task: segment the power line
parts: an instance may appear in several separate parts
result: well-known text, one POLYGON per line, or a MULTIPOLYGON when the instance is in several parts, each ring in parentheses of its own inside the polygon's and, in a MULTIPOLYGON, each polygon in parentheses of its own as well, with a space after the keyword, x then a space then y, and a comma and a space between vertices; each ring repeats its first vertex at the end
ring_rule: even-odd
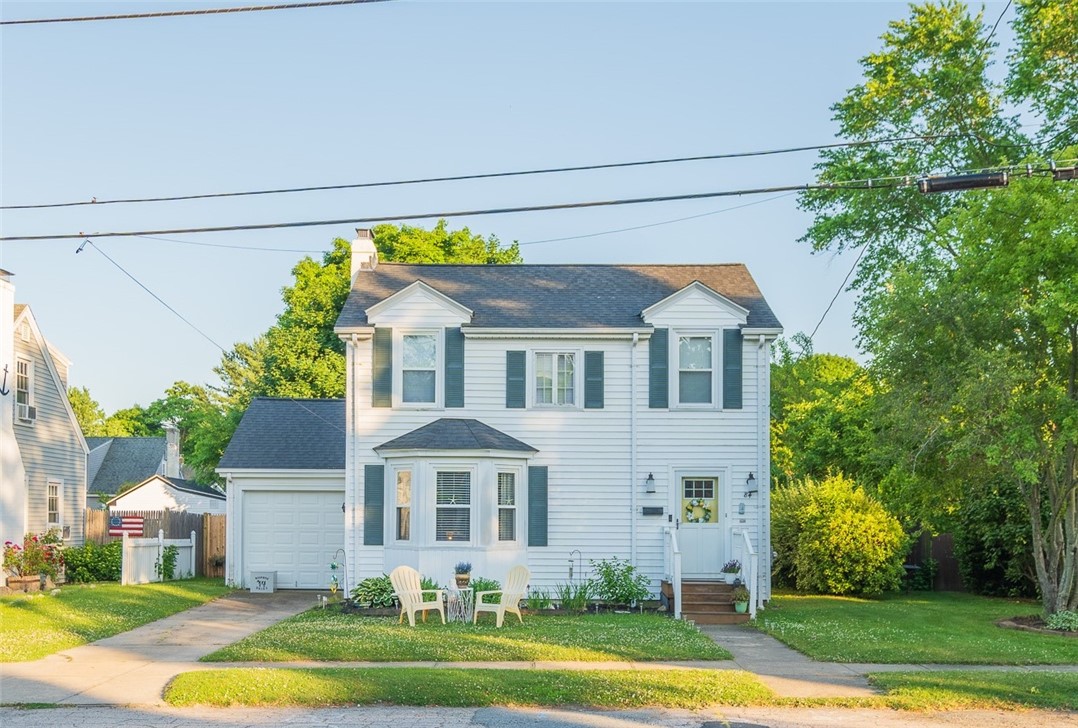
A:
POLYGON ((294 249, 228 244, 207 243, 195 241, 184 240, 148 235, 140 235, 135 237, 152 240, 204 247, 244 250, 250 251, 263 252, 302 253, 319 253, 325 251, 312 249, 294 249))
POLYGON ((807 184, 661 196, 580 202, 455 211, 447 211, 374 216, 369 217, 205 227, 133 231, 12 236, 0 236, 0 241, 31 241, 113 237, 139 237, 159 235, 223 232, 380 223, 406 220, 467 217, 528 212, 540 212, 570 209, 581 209, 703 199, 819 189, 839 190, 844 189, 881 190, 904 185, 882 183, 859 185, 845 183, 841 185, 825 184, 807 184))
POLYGON ((1012 4, 1014 0, 1009 0, 994 24, 989 34, 981 45, 980 52, 984 50, 993 38, 1000 23, 1012 4))
POLYGON ((865 243, 850 269, 843 280, 809 337, 810 341, 814 338, 839 296, 845 289, 848 282, 871 243, 871 241, 865 243))
POLYGON ((878 140, 833 143, 827 144, 667 158, 612 163, 545 168, 500 172, 417 178, 399 180, 240 191, 152 197, 80 201, 0 206, 0 209, 38 209, 66 207, 148 203, 280 194, 371 188, 512 177, 635 167, 775 155, 839 148, 846 148, 916 141, 924 142, 963 135, 944 134, 885 138, 878 140))
MULTIPOLYGON (((90 239, 86 238, 83 244, 76 249, 76 254, 82 251, 85 245, 90 245, 126 276, 173 314, 227 356, 227 351, 208 334, 180 313, 150 289, 105 252, 90 239)), ((285 399, 294 403, 314 417, 342 432, 346 432, 340 425, 323 417, 292 396, 285 399)))
POLYGON ((20 25, 66 23, 97 21, 162 18, 169 17, 182 17, 208 15, 219 15, 239 13, 326 7, 385 2, 390 0, 322 0, 309 2, 223 8, 181 10, 108 15, 29 19, 0 21, 0 25, 20 25))

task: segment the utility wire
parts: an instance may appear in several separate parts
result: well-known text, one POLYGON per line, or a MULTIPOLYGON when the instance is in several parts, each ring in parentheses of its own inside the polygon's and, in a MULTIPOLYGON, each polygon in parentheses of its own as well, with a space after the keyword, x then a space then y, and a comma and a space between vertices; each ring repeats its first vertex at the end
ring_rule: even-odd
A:
POLYGON ((0 209, 40 209, 65 207, 164 202, 236 197, 369 188, 500 178, 635 167, 775 155, 838 148, 869 146, 912 141, 927 141, 963 135, 953 134, 885 138, 878 140, 838 143, 692 156, 612 163, 523 170, 407 179, 399 180, 298 187, 154 197, 80 201, 0 206, 0 209))
POLYGON ((849 189, 882 190, 904 185, 882 183, 878 184, 853 185, 807 184, 674 195, 594 201, 469 210, 414 213, 328 220, 299 221, 240 225, 113 232, 8 236, 0 236, 0 241, 31 241, 113 237, 140 237, 144 236, 277 229, 379 223, 406 220, 467 217, 527 212, 540 212, 570 209, 581 209, 703 199, 819 189, 849 189))
POLYGON ((1009 0, 997 19, 990 32, 981 46, 980 51, 983 52, 994 36, 998 27, 1004 16, 1012 5, 1013 0, 1009 0))
POLYGON ((152 240, 203 247, 232 249, 262 252, 301 253, 320 253, 324 250, 306 249, 296 249, 278 248, 229 244, 208 243, 196 241, 182 240, 149 235, 140 235, 135 237, 152 240))
POLYGON ((389 0, 322 0, 309 2, 222 8, 182 10, 108 15, 12 20, 0 21, 0 25, 20 25, 66 23, 78 22, 181 17, 207 15, 219 15, 240 13, 338 6, 384 2, 389 0))
MULTIPOLYGON (((91 246, 126 276, 168 310, 227 356, 227 351, 208 334, 180 313, 150 289, 105 252, 90 239, 86 238, 83 244, 76 249, 76 254, 80 253, 87 244, 91 246)), ((294 397, 286 398, 314 417, 340 431, 345 432, 344 427, 323 417, 294 397)))
POLYGON ((860 261, 871 244, 870 240, 863 245, 861 250, 847 274, 810 335, 809 340, 813 339, 835 303, 837 299, 846 288, 847 284, 857 267, 860 261))

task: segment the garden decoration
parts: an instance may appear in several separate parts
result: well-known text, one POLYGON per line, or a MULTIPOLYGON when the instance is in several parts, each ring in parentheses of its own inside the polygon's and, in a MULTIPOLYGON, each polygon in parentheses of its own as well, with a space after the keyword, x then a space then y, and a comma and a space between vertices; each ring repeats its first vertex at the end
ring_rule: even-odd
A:
POLYGON ((471 562, 457 562, 454 568, 454 576, 457 588, 459 589, 463 589, 469 586, 470 580, 470 573, 472 569, 471 562))
POLYGON ((733 589, 731 593, 731 597, 734 603, 735 611, 738 613, 746 613, 748 609, 748 605, 750 597, 750 593, 745 586, 738 586, 733 589))
POLYGON ((329 587, 332 594, 335 594, 340 587, 342 579, 345 593, 347 595, 347 559, 346 552, 342 549, 338 549, 335 553, 329 567, 332 573, 330 578, 329 587), (338 563, 337 558, 340 554, 343 565, 341 579, 338 579, 337 570, 342 567, 338 563))
POLYGON ((722 565, 722 573, 733 574, 739 573, 741 570, 741 565, 739 560, 735 559, 731 559, 722 565))

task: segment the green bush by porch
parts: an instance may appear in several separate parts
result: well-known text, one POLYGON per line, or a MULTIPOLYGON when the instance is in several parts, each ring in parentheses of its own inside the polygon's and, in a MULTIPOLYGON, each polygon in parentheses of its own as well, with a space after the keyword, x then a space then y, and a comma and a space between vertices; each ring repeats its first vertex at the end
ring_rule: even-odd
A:
POLYGON ((479 625, 452 623, 444 625, 436 618, 412 628, 394 618, 361 617, 316 609, 291 618, 202 658, 206 661, 283 661, 306 660, 345 661, 584 661, 725 660, 731 655, 689 624, 658 615, 616 614, 569 616, 526 616, 523 625, 509 619, 500 630, 482 618, 479 625))

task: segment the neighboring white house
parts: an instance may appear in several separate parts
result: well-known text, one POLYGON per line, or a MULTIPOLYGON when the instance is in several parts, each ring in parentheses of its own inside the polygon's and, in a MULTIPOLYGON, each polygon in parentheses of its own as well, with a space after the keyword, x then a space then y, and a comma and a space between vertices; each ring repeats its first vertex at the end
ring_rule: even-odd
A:
POLYGON ((761 561, 754 593, 766 600, 770 596, 769 467, 769 347, 782 328, 742 264, 706 265, 380 265, 369 233, 361 230, 352 252, 352 289, 334 330, 346 344, 347 400, 257 400, 242 421, 217 470, 228 479, 228 581, 246 585, 251 571, 277 570, 279 588, 325 588, 337 548, 346 555, 350 583, 407 564, 445 584, 458 560, 474 564, 473 574, 502 579, 513 564, 528 565, 533 586, 548 588, 569 580, 570 566, 613 556, 630 560, 652 580, 653 593, 670 573, 670 546, 678 542, 685 578, 719 578, 723 562, 738 555, 746 534, 761 561))
POLYGON ((27 532, 39 533, 51 528, 59 528, 68 544, 81 544, 83 540, 83 508, 85 503, 87 446, 67 398, 67 379, 71 362, 45 339, 29 306, 15 304, 12 274, 0 269, 0 543, 8 540, 20 543, 27 532))
POLYGON ((214 514, 225 514, 225 493, 212 486, 199 484, 194 481, 161 475, 153 475, 135 486, 108 500, 107 506, 110 511, 181 511, 197 514, 207 513, 214 514))
POLYGON ((178 428, 171 421, 162 424, 166 436, 122 437, 86 437, 89 449, 87 464, 87 508, 104 508, 107 501, 126 488, 142 483, 153 475, 162 475, 172 479, 187 479, 189 473, 183 464, 180 448, 180 437, 178 428))

